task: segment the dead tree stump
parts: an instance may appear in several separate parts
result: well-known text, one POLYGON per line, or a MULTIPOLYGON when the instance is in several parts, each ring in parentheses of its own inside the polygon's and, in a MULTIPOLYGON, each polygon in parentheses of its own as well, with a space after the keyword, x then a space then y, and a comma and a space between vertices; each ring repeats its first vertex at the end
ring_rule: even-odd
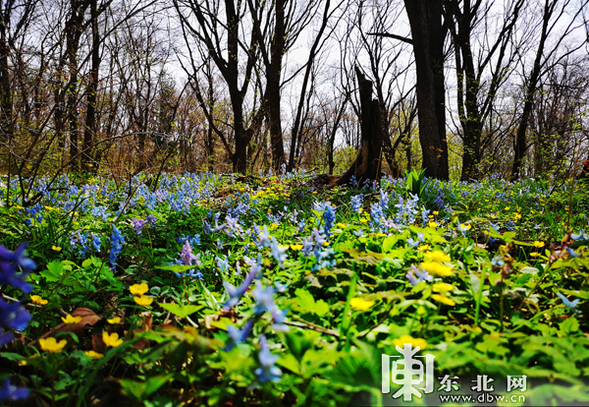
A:
POLYGON ((359 184, 368 179, 374 180, 379 177, 381 168, 380 164, 383 135, 383 130, 382 117, 379 104, 377 99, 372 99, 372 89, 373 83, 365 77, 358 67, 355 68, 358 82, 361 110, 360 114, 361 132, 361 144, 356 158, 351 166, 336 182, 337 185, 347 184, 354 175, 359 184))

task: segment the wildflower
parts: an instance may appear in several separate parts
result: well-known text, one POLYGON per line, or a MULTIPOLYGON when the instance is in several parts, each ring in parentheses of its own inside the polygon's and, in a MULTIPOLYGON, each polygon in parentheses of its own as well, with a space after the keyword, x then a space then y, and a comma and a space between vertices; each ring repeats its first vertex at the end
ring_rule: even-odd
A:
POLYGON ((137 235, 140 235, 141 234, 143 229, 148 222, 147 220, 133 218, 132 222, 133 230, 137 235))
POLYGON ((182 264, 187 265, 199 265, 202 263, 199 261, 200 253, 195 256, 192 252, 193 249, 188 239, 185 241, 180 254, 180 260, 182 264))
POLYGON ((452 306, 456 305, 456 303, 452 300, 443 294, 433 294, 432 293, 431 298, 438 302, 452 306))
POLYGON ((271 237, 271 245, 270 243, 271 252, 276 261, 279 263, 280 267, 283 267, 283 261, 286 260, 287 256, 286 252, 287 248, 287 246, 281 246, 279 245, 274 237, 271 237))
POLYGON ((534 241, 533 245, 537 248, 541 248, 545 246, 545 243, 543 242, 538 241, 534 241))
POLYGON ((102 338, 105 345, 111 347, 116 347, 120 346, 123 342, 123 340, 118 338, 119 337, 118 333, 113 333, 109 335, 107 331, 103 331, 102 338))
POLYGON ((148 215, 146 219, 149 223, 152 228, 154 228, 156 224, 157 220, 155 216, 151 214, 149 215, 148 215))
POLYGON ((496 255, 491 261, 492 266, 497 267, 501 267, 505 265, 505 264, 502 257, 498 255, 496 255))
POLYGON ((373 306, 375 302, 373 301, 368 301, 358 297, 351 299, 350 304, 351 307, 358 310, 365 311, 369 309, 373 306))
POLYGON ((274 365, 277 360, 278 360, 278 356, 271 354, 268 347, 266 338, 263 334, 260 337, 260 351, 258 357, 261 366, 256 369, 254 373, 258 378, 258 380, 262 383, 269 381, 273 381, 278 382, 282 373, 280 369, 274 365))
POLYGON ((471 225, 469 224, 465 225, 461 225, 460 221, 458 219, 457 222, 458 230, 462 233, 464 237, 466 236, 466 232, 471 229, 471 225))
POLYGON ((357 213, 361 213, 362 211, 363 198, 364 198, 362 194, 352 196, 351 201, 351 206, 353 211, 357 213))
POLYGON ((111 244, 111 250, 109 254, 109 259, 112 267, 114 270, 118 256, 122 251, 122 247, 125 243, 124 237, 116 227, 117 226, 113 225, 113 231, 110 238, 111 244))
POLYGON ((65 318, 63 317, 61 318, 63 322, 69 325, 72 324, 76 324, 82 321, 82 317, 78 316, 79 317, 73 317, 73 316, 68 314, 65 318))
POLYGON ((532 257, 536 257, 540 256, 540 253, 538 252, 531 252, 530 255, 532 257))
POLYGON ((117 316, 116 317, 109 319, 107 319, 107 322, 110 324, 120 324, 121 320, 121 318, 117 316))
POLYGON ((573 233, 570 235, 571 239, 575 240, 588 240, 589 238, 589 234, 585 232, 584 231, 582 228, 578 234, 573 233))
POLYGON ((295 251, 300 251, 303 247, 303 245, 301 244, 294 244, 290 245, 290 248, 295 251))
POLYGON ((429 221, 428 226, 431 228, 436 228, 440 225, 437 222, 433 221, 429 221))
POLYGON ((434 277, 430 275, 427 271, 423 271, 419 269, 414 265, 411 265, 412 271, 409 271, 406 275, 406 277, 414 287, 418 282, 425 281, 432 281, 434 277), (412 273, 415 272, 415 274, 419 277, 417 277, 412 273))
POLYGON ((29 389, 22 387, 18 387, 11 385, 9 379, 6 379, 0 388, 0 401, 7 400, 11 401, 15 401, 21 399, 26 399, 29 395, 29 389))
POLYGON ((225 311, 229 311, 232 308, 238 303, 240 298, 247 290, 253 281, 257 277, 261 277, 261 264, 253 262, 250 269, 243 282, 237 287, 234 286, 227 281, 223 281, 223 285, 224 285, 230 297, 224 305, 223 307, 225 311))
POLYGON ((142 296, 134 296, 133 298, 136 303, 141 306, 149 306, 153 301, 153 297, 151 297, 144 295, 140 295, 142 296))
POLYGON ((426 339, 416 338, 411 337, 413 336, 407 335, 402 335, 402 336, 393 340, 393 344, 397 347, 403 349, 405 344, 411 344, 413 348, 419 347, 421 349, 419 350, 424 350, 428 346, 426 341, 424 340, 426 339))
POLYGON ((229 335, 229 340, 228 344, 224 348, 225 351, 229 351, 235 346, 245 341, 249 335, 250 332, 253 325, 254 319, 250 318, 246 323, 242 329, 239 329, 231 325, 227 327, 227 331, 229 335))
POLYGON ((140 296, 146 293, 149 289, 148 285, 146 283, 142 283, 140 284, 135 284, 129 287, 129 289, 132 295, 136 295, 140 296))
POLYGON ((48 338, 43 338, 39 339, 39 344, 42 350, 47 351, 51 353, 60 353, 67 343, 68 342, 64 339, 58 342, 56 340, 53 336, 48 338))
POLYGON ((23 243, 18 247, 14 253, 0 245, 0 284, 7 284, 20 290, 26 294, 32 291, 33 287, 25 281, 28 271, 35 269, 36 265, 33 260, 28 258, 25 251, 26 243, 23 243), (16 272, 20 269, 22 273, 16 272))
POLYGON ((432 288, 434 292, 447 292, 451 291, 455 288, 453 285, 441 282, 442 283, 437 283, 433 284, 432 288))
POLYGON ((439 250, 436 250, 436 251, 424 253, 424 256, 431 261, 448 262, 452 261, 451 260, 451 259, 448 255, 443 252, 439 250))
POLYGON ((564 305, 573 311, 574 313, 579 314, 582 312, 576 308, 580 300, 581 299, 576 299, 573 301, 568 300, 563 294, 557 292, 557 296, 563 301, 564 305))
POLYGON ((104 355, 100 353, 98 353, 93 350, 91 350, 83 352, 92 359, 101 359, 104 355))
POLYGON ((567 247, 565 248, 571 257, 580 257, 580 254, 576 253, 571 247, 567 247))
POLYGON ((419 265, 428 272, 442 277, 452 276, 452 267, 450 266, 444 265, 438 262, 433 262, 427 261, 429 262, 423 262, 419 265))
POLYGON ((57 251, 58 251, 58 252, 62 250, 62 248, 58 246, 52 245, 52 250, 57 251))
POLYGON ((41 296, 37 295, 31 295, 30 297, 33 303, 44 305, 48 303, 48 300, 42 298, 41 296))

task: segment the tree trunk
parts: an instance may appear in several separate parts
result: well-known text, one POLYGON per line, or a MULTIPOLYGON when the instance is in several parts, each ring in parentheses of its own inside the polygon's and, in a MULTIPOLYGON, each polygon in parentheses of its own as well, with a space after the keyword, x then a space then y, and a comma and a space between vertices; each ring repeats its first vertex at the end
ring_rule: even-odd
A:
POLYGON ((347 172, 342 175, 336 182, 337 185, 347 184, 353 175, 359 184, 367 180, 376 180, 380 174, 380 158, 382 146, 383 134, 383 126, 380 105, 377 99, 372 99, 372 82, 366 79, 358 67, 356 67, 360 97, 361 115, 360 119, 361 127, 361 144, 356 159, 347 172))
POLYGON ((405 0, 405 6, 410 23, 417 75, 416 88, 420 144, 422 149, 423 161, 422 165, 426 170, 426 176, 445 180, 449 180, 448 152, 445 125, 445 96, 443 62, 443 47, 445 35, 445 31, 442 25, 442 6, 443 0, 405 0))
POLYGON ((81 159, 82 168, 85 172, 90 170, 90 162, 92 159, 92 145, 96 130, 96 107, 98 88, 98 75, 100 62, 99 45, 100 39, 98 29, 98 21, 97 0, 91 0, 92 36, 92 47, 91 60, 92 66, 90 76, 90 82, 87 89, 87 100, 86 117, 83 142, 83 151, 81 159))
POLYGON ((526 135, 529 121, 535 101, 535 95, 541 74, 542 60, 545 45, 549 30, 548 26, 549 22, 557 3, 556 0, 551 3, 546 0, 544 10, 541 36, 531 74, 527 81, 526 88, 525 100, 519 125, 516 132, 514 149, 515 151, 514 160, 512 168, 511 181, 519 180, 526 152, 528 148, 526 135))

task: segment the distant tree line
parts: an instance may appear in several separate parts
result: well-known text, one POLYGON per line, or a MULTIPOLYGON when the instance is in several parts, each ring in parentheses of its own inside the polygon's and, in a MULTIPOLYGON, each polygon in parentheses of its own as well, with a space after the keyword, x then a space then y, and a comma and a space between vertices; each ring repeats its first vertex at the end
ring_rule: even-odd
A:
POLYGON ((589 166, 589 22, 589 0, 517 0, 503 3, 493 0, 242 0, 134 0, 0 0, 0 172, 24 180, 41 174, 82 173, 108 173, 126 177, 142 171, 205 171, 255 173, 260 169, 307 168, 319 173, 342 174, 360 162, 356 152, 370 139, 371 171, 399 176, 413 167, 427 168, 426 175, 441 179, 477 180, 494 173, 511 180, 529 176, 550 175, 562 176, 589 166), (366 104, 374 103, 379 118, 361 113, 366 104))

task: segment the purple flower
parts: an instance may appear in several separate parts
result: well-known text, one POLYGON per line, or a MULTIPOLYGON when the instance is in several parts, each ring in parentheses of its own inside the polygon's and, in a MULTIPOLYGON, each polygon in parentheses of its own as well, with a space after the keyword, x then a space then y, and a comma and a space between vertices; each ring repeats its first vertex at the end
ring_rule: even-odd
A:
POLYGON ((156 218, 154 215, 150 214, 151 215, 148 215, 146 219, 149 223, 152 228, 154 228, 156 224, 157 219, 156 218))
POLYGON ((137 219, 135 218, 132 220, 133 230, 137 235, 140 235, 141 234, 143 229, 148 222, 147 220, 141 219, 137 219))
POLYGON ((260 339, 260 351, 258 357, 260 365, 254 372, 260 382, 262 383, 270 381, 278 382, 282 373, 280 369, 274 365, 277 360, 278 360, 278 356, 272 355, 268 347, 267 341, 265 336, 261 334, 260 339))
POLYGON ((29 395, 29 390, 23 387, 18 387, 11 385, 9 380, 7 379, 0 388, 0 401, 5 400, 15 401, 21 399, 26 399, 29 395))
POLYGON ((252 265, 243 282, 237 287, 234 286, 227 281, 223 281, 223 284, 227 291, 230 297, 228 301, 224 304, 223 308, 225 311, 229 311, 232 308, 238 303, 240 298, 247 290, 255 278, 259 275, 261 270, 261 266, 256 264, 252 265))

